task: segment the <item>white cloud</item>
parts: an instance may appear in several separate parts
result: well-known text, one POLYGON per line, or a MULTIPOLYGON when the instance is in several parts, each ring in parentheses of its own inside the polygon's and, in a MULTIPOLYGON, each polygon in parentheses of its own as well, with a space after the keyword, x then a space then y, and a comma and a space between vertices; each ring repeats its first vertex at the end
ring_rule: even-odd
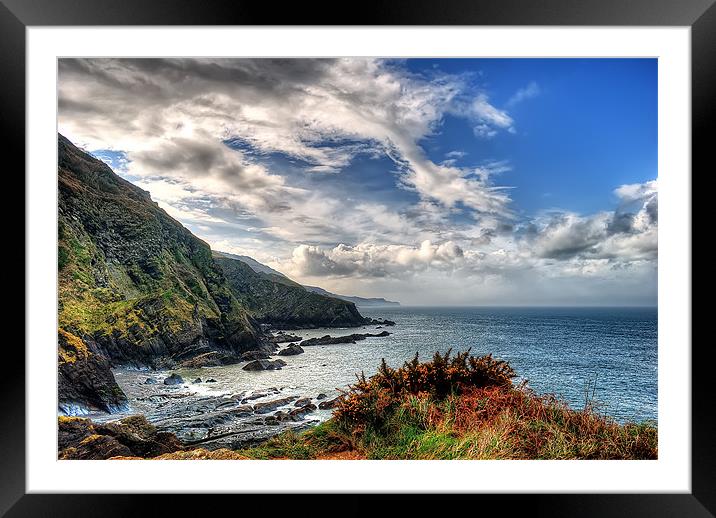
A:
POLYGON ((514 132, 513 120, 506 111, 498 109, 490 103, 487 95, 483 93, 478 95, 470 105, 469 114, 476 122, 474 129, 475 135, 479 137, 488 138, 495 136, 500 129, 514 132))
POLYGON ((512 120, 507 113, 492 106, 484 94, 480 94, 465 112, 455 106, 464 104, 465 84, 459 76, 441 75, 428 79, 412 74, 400 67, 373 59, 303 60, 154 60, 60 60, 60 131, 92 149, 105 148, 126 151, 131 174, 157 175, 156 168, 167 164, 180 165, 184 159, 187 163, 182 172, 195 177, 211 177, 233 190, 255 188, 252 206, 260 206, 259 198, 270 184, 280 190, 278 177, 255 165, 241 152, 220 149, 222 139, 238 139, 262 153, 279 152, 310 164, 309 172, 338 173, 359 153, 385 153, 400 165, 402 183, 423 197, 451 207, 459 203, 476 212, 505 213, 510 198, 458 167, 438 165, 427 158, 417 142, 433 133, 446 113, 468 117, 495 130, 512 128, 512 120), (190 145, 198 137, 205 149, 190 145), (211 138, 214 144, 211 153, 222 160, 210 160, 211 138))
POLYGON ((635 201, 639 201, 656 196, 658 188, 657 179, 643 183, 637 184, 626 184, 615 189, 615 194, 625 203, 630 203, 635 201))
POLYGON ((538 96, 541 92, 539 85, 535 81, 531 81, 528 85, 524 87, 519 89, 508 101, 506 105, 509 107, 512 107, 524 101, 538 96))
MULTIPOLYGON (((510 170, 509 162, 493 161, 470 167, 457 166, 465 151, 450 150, 441 164, 432 161, 423 144, 438 133, 446 115, 464 118, 479 138, 492 138, 500 132, 515 132, 516 123, 509 111, 494 106, 485 92, 477 92, 464 77, 437 73, 429 77, 413 74, 400 64, 371 59, 299 60, 202 59, 198 60, 60 60, 59 123, 61 133, 87 149, 106 149, 125 152, 126 168, 121 173, 151 193, 160 206, 193 229, 217 249, 252 256, 304 282, 365 295, 409 294, 416 301, 446 303, 517 301, 541 295, 587 297, 592 280, 614 295, 654 275, 657 251, 658 202, 656 181, 619 186, 614 192, 620 206, 615 211, 586 215, 559 212, 519 221, 512 210, 509 190, 493 185, 494 176, 510 170), (265 158, 275 153, 298 165, 310 180, 338 179, 358 156, 387 157, 394 163, 396 183, 412 201, 393 204, 365 195, 356 199, 351 191, 332 196, 299 182, 265 158)), ((507 102, 507 109, 540 93, 537 83, 530 83, 507 102)))

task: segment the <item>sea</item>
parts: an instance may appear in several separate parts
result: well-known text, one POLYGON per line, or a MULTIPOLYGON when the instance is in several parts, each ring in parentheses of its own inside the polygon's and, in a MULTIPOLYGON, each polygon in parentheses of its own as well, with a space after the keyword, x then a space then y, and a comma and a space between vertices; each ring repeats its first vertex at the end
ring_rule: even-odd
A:
MULTIPOLYGON (((363 316, 393 320, 397 325, 381 328, 390 332, 390 336, 370 338, 356 343, 304 347, 305 354, 282 357, 288 364, 280 370, 252 372, 242 370, 243 363, 230 366, 174 370, 186 380, 214 378, 216 383, 189 384, 188 389, 207 395, 220 395, 277 388, 284 394, 315 398, 321 392, 332 398, 357 380, 356 374, 374 375, 382 358, 395 368, 417 355, 424 360, 430 359, 436 351, 443 353, 450 349, 455 353, 469 349, 472 355, 490 354, 509 363, 518 374, 517 383, 524 382, 538 394, 553 394, 567 402, 572 408, 581 409, 588 402, 600 412, 620 422, 657 421, 657 307, 404 307, 359 307, 363 316)), ((304 339, 326 335, 337 336, 354 333, 378 333, 376 324, 357 328, 290 330, 304 339)), ((120 369, 114 372, 120 386, 130 393, 144 380, 139 372, 120 369)), ((133 408, 143 412, 150 409, 133 408)))

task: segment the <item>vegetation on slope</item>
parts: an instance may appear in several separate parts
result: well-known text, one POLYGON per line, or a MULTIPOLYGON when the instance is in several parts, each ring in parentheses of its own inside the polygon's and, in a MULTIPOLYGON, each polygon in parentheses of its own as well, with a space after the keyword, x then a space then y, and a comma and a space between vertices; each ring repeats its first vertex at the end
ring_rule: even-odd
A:
POLYGON ((102 162, 84 153, 60 136, 59 143, 59 189, 58 264, 60 280, 59 327, 72 329, 100 340, 117 341, 124 339, 136 345, 152 341, 155 348, 194 340, 202 331, 200 323, 206 323, 215 340, 239 347, 253 342, 255 333, 244 311, 232 295, 220 270, 214 264, 209 247, 169 216, 152 201, 149 194, 117 176, 102 162))
POLYGON ((361 376, 340 402, 332 419, 302 434, 285 433, 255 448, 239 451, 245 457, 262 459, 283 458, 300 459, 339 458, 339 452, 353 452, 352 458, 387 459, 657 459, 657 428, 649 423, 620 425, 588 405, 581 410, 573 410, 552 395, 538 396, 524 386, 513 386, 514 371, 507 364, 487 356, 476 358, 463 353, 451 358, 449 352, 444 355, 436 354, 431 362, 420 363, 417 358, 398 369, 392 369, 383 362, 377 374, 368 380, 361 376))
POLYGON ((280 328, 356 326, 363 324, 364 320, 353 303, 312 293, 289 279, 273 274, 268 274, 254 271, 249 265, 240 260, 231 258, 221 254, 214 254, 214 260, 221 267, 233 294, 258 322, 271 324, 280 328))
MULTIPOLYGON (((115 175, 107 165, 80 150, 63 137, 58 136, 58 185, 59 189, 58 236, 58 313, 60 339, 58 357, 60 368, 60 400, 66 409, 77 403, 83 407, 97 406, 96 397, 73 402, 72 398, 91 391, 93 386, 114 381, 111 372, 98 373, 112 363, 132 363, 142 365, 155 365, 218 348, 235 353, 256 346, 257 332, 248 314, 232 294, 220 268, 214 263, 209 246, 192 234, 153 202, 148 193, 115 175), (76 362, 80 349, 82 362, 76 362)), ((115 392, 119 387, 101 387, 104 392, 115 392)), ((99 405, 99 409, 107 409, 117 401, 99 405)))

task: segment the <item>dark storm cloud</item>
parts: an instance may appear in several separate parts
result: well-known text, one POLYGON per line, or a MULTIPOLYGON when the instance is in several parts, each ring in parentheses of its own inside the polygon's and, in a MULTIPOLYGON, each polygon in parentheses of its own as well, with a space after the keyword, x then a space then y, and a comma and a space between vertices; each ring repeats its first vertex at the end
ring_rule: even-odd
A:
MULTIPOLYGON (((99 103, 111 100, 113 90, 126 94, 136 94, 136 103, 142 105, 153 105, 161 101, 175 102, 182 98, 189 98, 209 92, 230 94, 240 92, 245 96, 248 92, 265 97, 289 96, 302 91, 306 85, 320 82, 330 68, 332 60, 328 59, 159 59, 152 58, 137 59, 59 59, 59 74, 61 83, 71 79, 92 82, 106 89, 107 96, 98 95, 93 101, 99 103)), ((61 88, 60 100, 64 99, 61 88)), ((67 108, 73 107, 66 103, 67 108)))
POLYGON ((631 213, 621 213, 615 212, 607 227, 607 234, 610 235, 621 233, 627 233, 632 231, 635 216, 631 213))
POLYGON ((650 223, 655 224, 658 222, 658 197, 654 196, 651 200, 648 201, 645 207, 648 215, 650 219, 650 223))

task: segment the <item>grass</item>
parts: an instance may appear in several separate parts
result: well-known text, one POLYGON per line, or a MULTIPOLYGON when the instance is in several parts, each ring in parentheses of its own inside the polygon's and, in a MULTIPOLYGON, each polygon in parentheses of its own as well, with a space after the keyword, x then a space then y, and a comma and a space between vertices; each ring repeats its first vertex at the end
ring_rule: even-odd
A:
POLYGON ((239 451, 244 457, 256 459, 304 459, 329 458, 339 452, 352 451, 362 458, 377 459, 657 459, 657 427, 650 422, 619 424, 587 403, 583 409, 574 409, 552 395, 538 395, 523 385, 513 386, 514 373, 508 365, 489 356, 471 357, 467 352, 451 357, 449 352, 445 355, 436 354, 432 361, 420 363, 417 358, 398 369, 392 369, 383 362, 377 374, 369 379, 361 376, 340 401, 332 419, 302 434, 284 433, 256 447, 239 451))

